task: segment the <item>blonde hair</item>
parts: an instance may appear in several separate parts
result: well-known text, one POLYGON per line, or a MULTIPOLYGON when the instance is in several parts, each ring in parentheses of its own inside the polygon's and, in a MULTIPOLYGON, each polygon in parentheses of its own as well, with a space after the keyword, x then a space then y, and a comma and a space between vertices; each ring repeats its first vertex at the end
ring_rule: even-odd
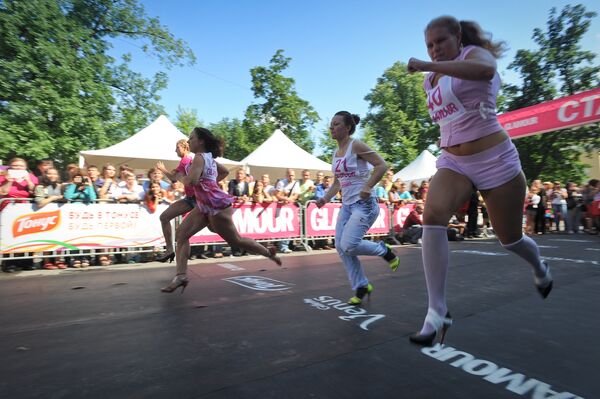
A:
POLYGON ((181 146, 186 152, 189 152, 190 151, 189 144, 187 139, 179 139, 176 144, 177 146, 181 146))

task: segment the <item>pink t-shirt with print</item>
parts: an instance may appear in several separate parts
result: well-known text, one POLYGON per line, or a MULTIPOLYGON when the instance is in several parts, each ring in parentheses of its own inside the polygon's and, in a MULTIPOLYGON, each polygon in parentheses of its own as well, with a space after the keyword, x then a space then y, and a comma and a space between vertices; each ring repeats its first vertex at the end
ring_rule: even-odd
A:
MULTIPOLYGON (((176 169, 175 169, 177 173, 187 174, 189 167, 193 161, 193 156, 190 154, 185 155, 187 156, 182 157, 179 164, 176 169)), ((185 185, 184 184, 185 195, 188 197, 193 197, 194 195, 194 190, 193 186, 185 185)))

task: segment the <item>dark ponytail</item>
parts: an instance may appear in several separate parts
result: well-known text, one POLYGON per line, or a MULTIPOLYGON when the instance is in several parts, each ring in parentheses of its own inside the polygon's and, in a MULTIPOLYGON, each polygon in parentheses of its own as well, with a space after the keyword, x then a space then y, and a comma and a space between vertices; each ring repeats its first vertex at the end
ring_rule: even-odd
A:
POLYGON ((206 150, 212 154, 214 158, 221 156, 223 152, 224 142, 222 139, 214 135, 210 130, 199 127, 194 128, 192 133, 197 135, 198 138, 204 141, 204 145, 206 150))
POLYGON ((337 116, 339 115, 343 117, 344 123, 346 126, 350 126, 351 128, 348 135, 352 135, 355 131, 356 127, 360 122, 360 117, 347 111, 339 111, 333 116, 337 116))
POLYGON ((491 52, 495 58, 500 58, 507 49, 507 46, 506 42, 502 41, 493 42, 491 33, 483 31, 479 24, 474 21, 459 21, 455 18, 451 16, 442 16, 432 20, 427 26, 425 30, 426 31, 434 27, 445 27, 451 34, 455 35, 461 32, 461 43, 463 46, 474 45, 484 48, 491 52))

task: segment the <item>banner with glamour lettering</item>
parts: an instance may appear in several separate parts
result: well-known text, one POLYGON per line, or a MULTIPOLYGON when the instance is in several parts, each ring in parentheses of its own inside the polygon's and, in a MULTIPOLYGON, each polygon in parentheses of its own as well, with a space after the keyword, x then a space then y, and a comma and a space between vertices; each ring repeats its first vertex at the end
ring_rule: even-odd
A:
POLYGON ((536 105, 505 113, 497 116, 500 123, 513 139, 562 129, 591 123, 600 122, 600 88, 596 88, 588 91, 536 105))
MULTIPOLYGON (((341 203, 328 203, 319 209, 314 202, 310 202, 307 206, 305 213, 306 229, 306 234, 308 237, 331 236, 335 236, 335 227, 338 215, 341 208, 341 203)), ((367 234, 388 234, 390 229, 389 211, 387 206, 383 204, 378 204, 380 210, 378 217, 370 229, 368 230, 367 234)))
POLYGON ((414 204, 408 204, 398 208, 395 208, 393 214, 392 218, 393 222, 393 227, 395 232, 400 232, 401 229, 406 219, 415 206, 414 204))
MULTIPOLYGON (((266 240, 270 239, 297 238, 301 236, 299 208, 295 205, 283 205, 274 203, 269 205, 253 204, 235 205, 232 219, 237 230, 242 236, 250 238, 266 240)), ((190 239, 190 243, 194 244, 216 242, 223 242, 224 240, 217 234, 205 228, 190 239)))
POLYGON ((84 249, 156 246, 164 245, 159 217, 167 206, 159 205, 155 213, 151 213, 143 206, 136 204, 89 204, 75 203, 61 204, 51 203, 40 209, 29 203, 9 204, 0 213, 0 250, 2 254, 15 253, 53 251, 64 249, 73 250, 84 249))

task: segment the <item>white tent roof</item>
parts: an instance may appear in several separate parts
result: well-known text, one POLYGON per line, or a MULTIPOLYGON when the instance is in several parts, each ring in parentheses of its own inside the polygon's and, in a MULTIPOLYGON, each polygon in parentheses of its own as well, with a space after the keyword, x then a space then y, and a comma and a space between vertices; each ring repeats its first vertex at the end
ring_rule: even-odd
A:
POLYGON ((240 162, 250 168, 250 173, 256 178, 265 173, 269 173, 273 184, 276 178, 285 177, 285 172, 288 167, 298 171, 306 169, 312 172, 322 171, 327 172, 331 170, 331 165, 323 161, 299 147, 288 138, 281 130, 276 129, 270 137, 245 158, 240 162))
MULTIPOLYGON (((151 124, 130 137, 114 145, 103 149, 83 151, 80 152, 80 166, 96 164, 100 169, 107 161, 117 166, 126 164, 136 170, 147 170, 153 167, 158 160, 163 161, 168 169, 174 169, 178 164, 180 159, 175 152, 176 142, 181 139, 188 139, 170 122, 166 116, 161 115, 151 124)), ((222 158, 215 159, 230 168, 242 163, 222 158)))
POLYGON ((436 157, 426 150, 424 151, 408 165, 393 176, 394 181, 399 179, 408 184, 414 181, 419 183, 423 180, 427 180, 437 172, 436 163, 436 157))

